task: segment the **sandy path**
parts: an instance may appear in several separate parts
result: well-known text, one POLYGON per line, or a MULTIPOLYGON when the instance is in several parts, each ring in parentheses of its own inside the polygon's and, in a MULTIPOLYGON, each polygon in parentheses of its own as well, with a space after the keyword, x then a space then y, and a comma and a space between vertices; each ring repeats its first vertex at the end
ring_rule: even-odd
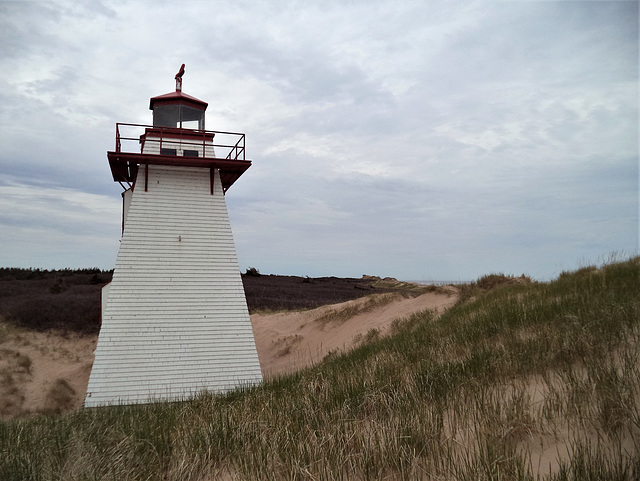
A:
MULTIPOLYGON (((64 412, 79 408, 82 404, 89 378, 97 336, 61 335, 20 330, 0 323, 0 418, 8 418, 41 412, 64 412)), ((367 302, 367 298, 321 307, 314 310, 250 315, 262 370, 265 378, 302 368, 319 361, 331 351, 348 349, 357 344, 358 336, 363 337, 372 329, 376 329, 384 335, 393 321, 427 309, 443 310, 455 303, 457 297, 454 291, 449 295, 438 293, 428 293, 412 299, 398 299, 370 310, 336 320, 322 321, 317 319, 331 311, 343 311, 348 308, 356 311, 367 302)))

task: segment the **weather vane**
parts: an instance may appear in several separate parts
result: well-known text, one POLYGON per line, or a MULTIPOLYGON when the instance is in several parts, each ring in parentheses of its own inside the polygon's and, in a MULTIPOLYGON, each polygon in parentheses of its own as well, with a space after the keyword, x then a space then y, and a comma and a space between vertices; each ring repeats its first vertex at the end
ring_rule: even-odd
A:
POLYGON ((185 71, 185 64, 183 63, 180 68, 178 72, 175 76, 176 84, 176 91, 181 91, 182 89, 182 76, 184 75, 185 71))

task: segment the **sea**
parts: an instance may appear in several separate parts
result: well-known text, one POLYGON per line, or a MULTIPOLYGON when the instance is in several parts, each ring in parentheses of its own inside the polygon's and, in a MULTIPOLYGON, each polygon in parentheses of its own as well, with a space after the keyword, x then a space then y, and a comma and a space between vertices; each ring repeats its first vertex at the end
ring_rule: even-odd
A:
POLYGON ((468 280, 470 281, 464 280, 408 280, 404 282, 408 282, 413 283, 421 285, 433 285, 438 286, 449 285, 453 285, 468 284, 475 281, 468 280))

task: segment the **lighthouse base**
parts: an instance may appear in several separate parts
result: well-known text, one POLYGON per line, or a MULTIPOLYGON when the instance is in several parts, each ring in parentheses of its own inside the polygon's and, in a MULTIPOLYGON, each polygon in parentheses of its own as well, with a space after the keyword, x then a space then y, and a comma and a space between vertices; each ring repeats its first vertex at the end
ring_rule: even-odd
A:
POLYGON ((135 187, 125 214, 123 234, 111 285, 104 291, 102 323, 84 406, 144 403, 163 400, 173 401, 187 399, 203 391, 222 392, 261 382, 262 378, 220 177, 216 170, 212 195, 210 170, 200 168, 150 165, 147 173, 147 189, 135 187))

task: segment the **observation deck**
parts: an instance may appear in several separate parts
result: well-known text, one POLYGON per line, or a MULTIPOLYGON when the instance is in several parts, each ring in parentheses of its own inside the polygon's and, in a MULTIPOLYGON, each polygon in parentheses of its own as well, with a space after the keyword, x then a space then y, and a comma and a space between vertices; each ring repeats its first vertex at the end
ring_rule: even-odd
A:
MULTIPOLYGON (((114 181, 131 184, 135 182, 140 168, 145 170, 145 192, 148 188, 148 165, 162 165, 205 168, 210 170, 212 180, 216 169, 218 169, 224 193, 251 165, 251 161, 245 159, 245 134, 241 133, 170 127, 151 125, 124 123, 116 123, 115 151, 106 152, 114 181)), ((213 191, 213 181, 211 187, 213 191)))

